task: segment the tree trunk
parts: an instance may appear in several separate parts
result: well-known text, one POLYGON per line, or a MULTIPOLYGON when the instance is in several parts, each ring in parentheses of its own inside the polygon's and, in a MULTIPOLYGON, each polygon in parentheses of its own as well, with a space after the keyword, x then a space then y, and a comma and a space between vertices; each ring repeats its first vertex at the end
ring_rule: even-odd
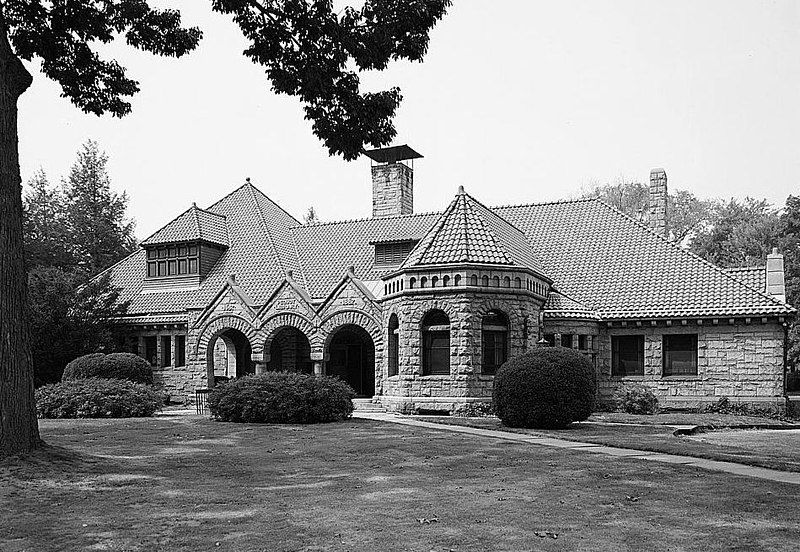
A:
POLYGON ((32 77, 14 53, 9 43, 8 32, 2 13, 0 13, 0 457, 29 452, 41 443, 35 411, 32 367, 27 316, 27 279, 24 265, 23 248, 21 180, 19 163, 17 119, 17 99, 32 83, 32 77))

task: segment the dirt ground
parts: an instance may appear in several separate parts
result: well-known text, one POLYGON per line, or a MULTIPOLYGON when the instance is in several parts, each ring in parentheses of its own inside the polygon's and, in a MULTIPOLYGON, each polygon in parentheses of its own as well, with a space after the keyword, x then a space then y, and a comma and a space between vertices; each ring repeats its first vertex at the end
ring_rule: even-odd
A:
POLYGON ((249 550, 421 551, 544 550, 652 551, 791 550, 800 540, 797 512, 800 487, 680 466, 604 456, 362 420, 314 426, 239 425, 186 416, 131 420, 42 420, 41 433, 51 447, 29 458, 0 463, 0 549, 4 552, 66 550, 162 551, 249 550))

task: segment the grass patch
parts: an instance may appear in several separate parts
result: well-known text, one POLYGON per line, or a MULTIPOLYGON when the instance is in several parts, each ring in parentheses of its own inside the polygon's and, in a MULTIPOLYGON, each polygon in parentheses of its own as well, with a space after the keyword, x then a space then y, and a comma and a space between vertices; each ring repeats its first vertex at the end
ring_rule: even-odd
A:
MULTIPOLYGON (((590 421, 609 421, 615 425, 596 423, 574 423, 564 430, 530 430, 504 427, 497 418, 471 418, 433 417, 424 419, 431 422, 558 438, 566 440, 599 444, 631 449, 650 451, 732 462, 787 471, 800 472, 800 433, 795 431, 731 430, 704 433, 688 436, 674 436, 674 425, 684 425, 682 416, 691 416, 695 425, 702 416, 705 424, 720 427, 731 425, 728 418, 743 418, 738 416, 703 414, 670 414, 651 416, 641 416, 613 413, 612 414, 593 415, 590 421), (758 441, 750 438, 755 435, 760 435, 758 441)), ((773 420, 768 420, 773 425, 792 426, 773 420)), ((751 424, 764 419, 753 419, 741 424, 751 424)))
POLYGON ((197 417, 159 417, 148 419, 42 420, 42 437, 53 446, 28 458, 0 462, 0 550, 119 550, 132 551, 259 550, 410 551, 451 550, 700 550, 707 552, 726 550, 789 549, 800 537, 795 515, 798 487, 682 466, 604 456, 364 420, 312 426, 224 424, 197 417))

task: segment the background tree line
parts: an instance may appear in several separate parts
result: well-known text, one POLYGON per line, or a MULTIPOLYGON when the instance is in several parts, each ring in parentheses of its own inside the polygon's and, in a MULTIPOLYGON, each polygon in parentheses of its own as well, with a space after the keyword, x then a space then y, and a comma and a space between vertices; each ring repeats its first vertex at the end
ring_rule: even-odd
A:
MULTIPOLYGON (((784 255, 787 302, 800 310, 800 196, 790 195, 782 208, 777 208, 765 199, 747 197, 743 199, 700 199, 690 192, 678 190, 669 194, 668 209, 668 239, 703 258, 724 268, 765 265, 767 253, 776 248, 784 255)), ((649 193, 649 185, 622 179, 614 184, 593 185, 583 196, 600 198, 636 220, 646 222, 649 193)), ((800 323, 794 322, 789 330, 789 364, 794 369, 800 368, 800 323)))
POLYGON ((60 180, 59 185, 52 185, 44 171, 39 171, 29 180, 23 197, 25 261, 28 277, 34 379, 37 386, 59 380, 65 365, 74 358, 90 352, 110 351, 116 347, 116 333, 111 319, 126 312, 127 304, 119 302, 119 290, 112 286, 108 275, 92 280, 91 278, 135 250, 134 223, 126 218, 128 196, 112 192, 106 166, 108 159, 95 142, 90 140, 83 144, 68 175, 60 180))

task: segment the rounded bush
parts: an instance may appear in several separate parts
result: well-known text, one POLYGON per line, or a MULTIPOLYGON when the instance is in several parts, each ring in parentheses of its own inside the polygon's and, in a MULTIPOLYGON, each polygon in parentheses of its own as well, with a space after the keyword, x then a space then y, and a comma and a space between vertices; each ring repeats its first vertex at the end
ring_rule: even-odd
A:
POLYGON ((624 386, 616 395, 615 400, 617 410, 623 412, 631 414, 649 415, 656 414, 659 409, 659 403, 658 399, 650 388, 643 385, 624 386))
POLYGON ((37 415, 41 418, 104 418, 149 417, 161 408, 163 401, 163 395, 150 386, 118 379, 87 378, 42 386, 35 392, 37 415))
POLYGON ((153 384, 153 372, 149 363, 144 359, 132 353, 113 353, 109 354, 93 353, 79 357, 67 364, 62 377, 62 382, 90 378, 120 379, 138 383, 153 384))
POLYGON ((498 371, 494 379, 493 401, 496 414, 505 426, 528 428, 564 428, 572 422, 587 419, 595 409, 596 381, 594 369, 590 361, 582 354, 571 349, 558 347, 542 347, 510 359, 498 371))
POLYGON ((355 391, 347 384, 338 378, 287 372, 270 372, 234 379, 224 385, 213 388, 208 397, 208 406, 214 418, 222 421, 268 423, 321 423, 345 420, 352 414, 355 391))

